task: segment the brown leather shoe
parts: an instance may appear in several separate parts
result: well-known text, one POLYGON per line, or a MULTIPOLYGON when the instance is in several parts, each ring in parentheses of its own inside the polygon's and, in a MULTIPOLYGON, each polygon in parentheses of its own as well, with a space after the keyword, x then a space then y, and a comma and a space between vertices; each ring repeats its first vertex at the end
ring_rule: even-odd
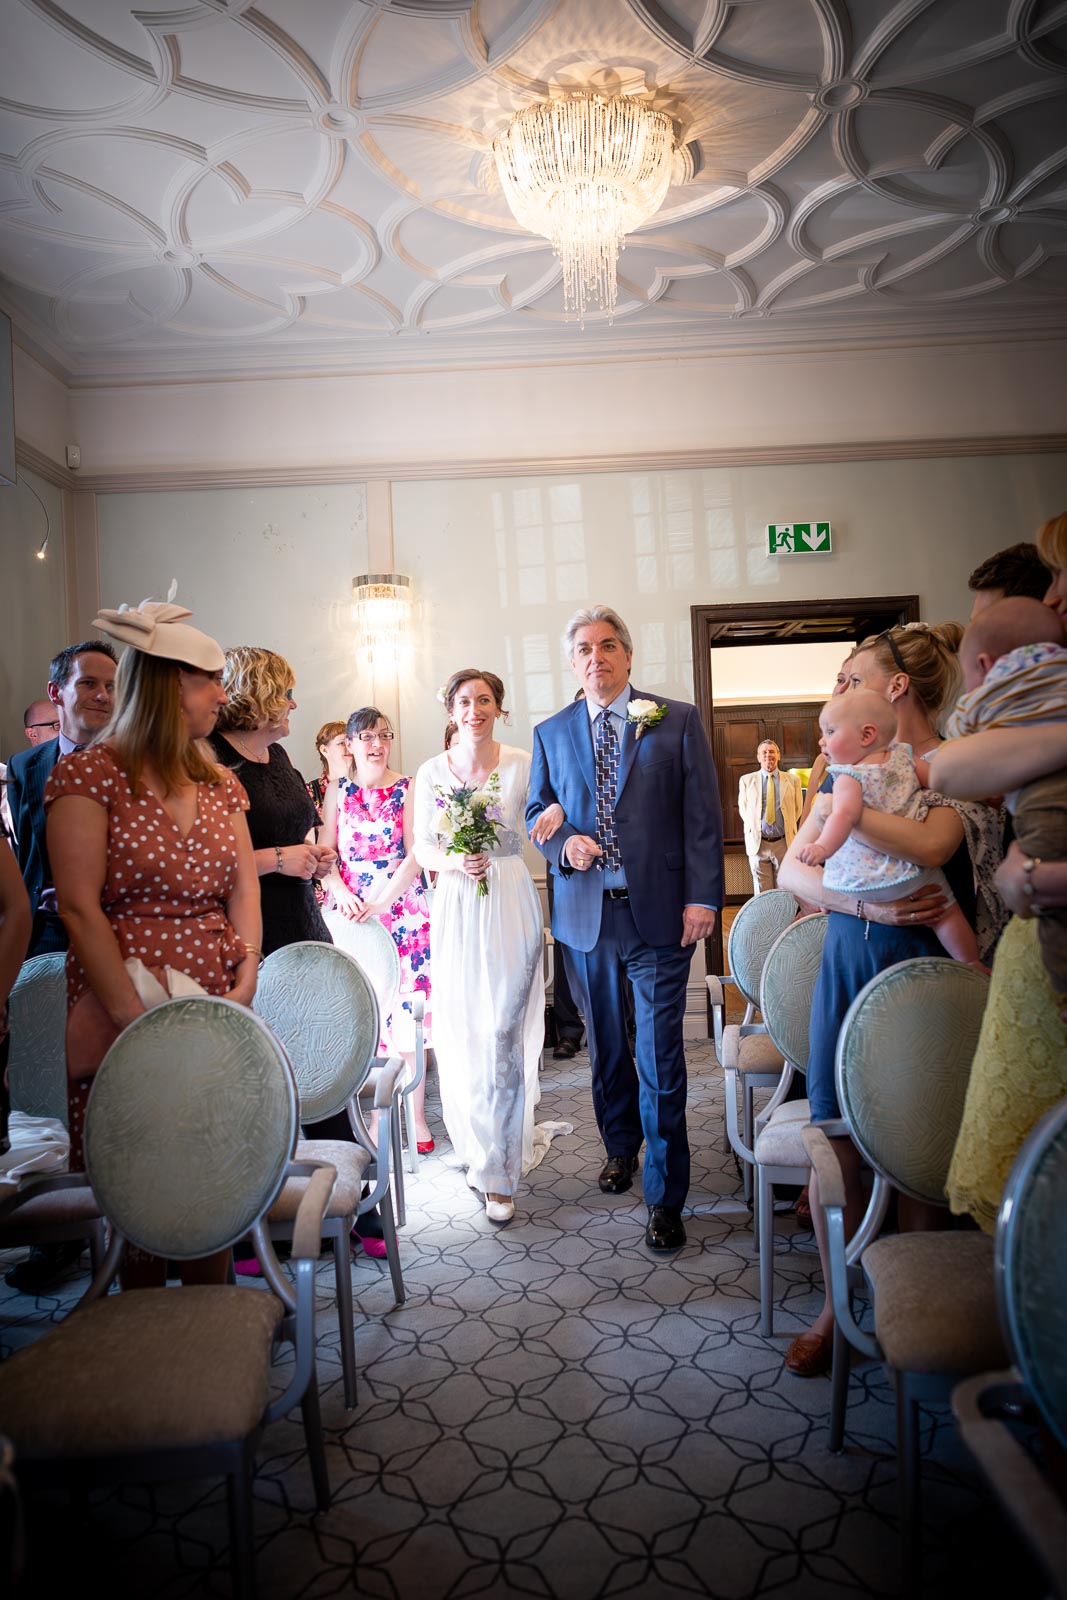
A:
POLYGON ((785 1359, 786 1368, 797 1376, 810 1377, 828 1374, 832 1370, 833 1348, 833 1336, 808 1333, 796 1336, 789 1347, 785 1359))

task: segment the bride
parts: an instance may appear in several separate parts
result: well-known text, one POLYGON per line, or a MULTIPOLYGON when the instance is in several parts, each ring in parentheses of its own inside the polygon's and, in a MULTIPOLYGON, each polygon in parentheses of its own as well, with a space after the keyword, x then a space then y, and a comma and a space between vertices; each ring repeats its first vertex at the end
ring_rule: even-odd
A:
POLYGON ((467 1183, 485 1194, 487 1217, 505 1223, 514 1216, 514 1197, 521 1174, 534 1164, 534 1110, 540 1095, 538 1071, 544 1033, 543 925, 538 895, 522 856, 530 755, 497 742, 494 727, 504 708, 505 686, 495 674, 471 668, 453 674, 444 689, 445 710, 459 728, 454 747, 425 763, 416 774, 414 850, 420 866, 439 874, 431 911, 431 944, 434 962, 434 1039, 444 1120, 455 1151, 467 1168, 467 1183), (438 825, 440 801, 458 787, 482 788, 494 773, 498 774, 500 820, 495 847, 483 855, 449 854, 438 825), (482 879, 488 882, 487 898, 477 892, 482 879))

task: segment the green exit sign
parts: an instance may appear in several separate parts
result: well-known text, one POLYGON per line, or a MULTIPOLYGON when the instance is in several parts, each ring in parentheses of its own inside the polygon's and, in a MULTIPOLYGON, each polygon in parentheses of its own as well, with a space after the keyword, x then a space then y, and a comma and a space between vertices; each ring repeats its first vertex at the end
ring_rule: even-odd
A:
POLYGON ((830 553, 832 548, 831 541, 831 528, 829 522, 800 522, 791 524, 768 525, 768 546, 770 554, 789 554, 830 553))

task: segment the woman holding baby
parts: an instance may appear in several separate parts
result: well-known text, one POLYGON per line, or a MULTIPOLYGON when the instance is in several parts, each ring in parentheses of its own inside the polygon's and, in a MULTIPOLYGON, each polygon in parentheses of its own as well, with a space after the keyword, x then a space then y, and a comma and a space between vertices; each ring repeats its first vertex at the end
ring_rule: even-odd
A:
MULTIPOLYGON (((904 891, 899 899, 826 886, 817 848, 825 814, 818 806, 801 828, 780 868, 778 885, 831 913, 813 1002, 807 1082, 813 1123, 839 1117, 834 1080, 834 1058, 838 1031, 850 1003, 871 978, 895 963, 912 957, 944 953, 933 930, 957 906, 976 935, 980 959, 988 960, 1004 917, 990 883, 999 858, 1004 816, 997 807, 965 805, 927 792, 904 816, 860 804, 848 835, 871 854, 893 859, 900 870, 894 887, 904 891), (938 882, 907 882, 906 862, 920 869, 943 868, 952 896, 938 882)), ((962 630, 956 623, 906 625, 862 642, 849 664, 850 691, 830 702, 834 708, 847 708, 850 696, 862 691, 889 707, 895 720, 896 742, 922 761, 934 755, 942 743, 936 726, 944 711, 955 702, 960 677, 958 653, 962 630)), ((794 1339, 786 1358, 789 1369, 809 1377, 829 1370, 832 1359, 832 1311, 828 1301, 810 1331, 794 1339)), ((835 1141, 847 1187, 846 1236, 854 1232, 863 1213, 858 1154, 848 1139, 835 1141)), ((820 1247, 824 1244, 815 1177, 811 1183, 812 1214, 820 1247)), ((855 738, 855 724, 871 725, 871 717, 849 718, 850 737, 855 738)), ((887 729, 874 727, 878 748, 884 755, 887 729)), ((859 770, 860 761, 835 762, 829 750, 830 762, 859 770)), ((864 754, 849 743, 851 756, 864 754)))

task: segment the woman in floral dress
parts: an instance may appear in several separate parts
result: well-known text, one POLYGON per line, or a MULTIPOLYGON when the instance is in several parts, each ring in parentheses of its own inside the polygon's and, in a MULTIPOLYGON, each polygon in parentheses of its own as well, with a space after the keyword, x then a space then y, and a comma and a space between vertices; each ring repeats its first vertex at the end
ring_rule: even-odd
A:
MULTIPOLYGON (((324 913, 335 942, 344 949, 346 923, 377 917, 392 937, 400 959, 401 981, 392 1009, 382 1024, 381 1049, 402 1057, 414 1069, 415 1034, 413 1000, 419 994, 425 1001, 424 1040, 430 1044, 430 910, 412 847, 412 780, 392 770, 389 764, 394 733, 388 721, 376 707, 366 707, 351 714, 346 727, 349 773, 330 784, 324 796, 318 844, 337 851, 337 863, 325 884, 331 907, 324 913)), ((418 1152, 427 1154, 435 1148, 424 1110, 425 1078, 412 1094, 418 1152)))

